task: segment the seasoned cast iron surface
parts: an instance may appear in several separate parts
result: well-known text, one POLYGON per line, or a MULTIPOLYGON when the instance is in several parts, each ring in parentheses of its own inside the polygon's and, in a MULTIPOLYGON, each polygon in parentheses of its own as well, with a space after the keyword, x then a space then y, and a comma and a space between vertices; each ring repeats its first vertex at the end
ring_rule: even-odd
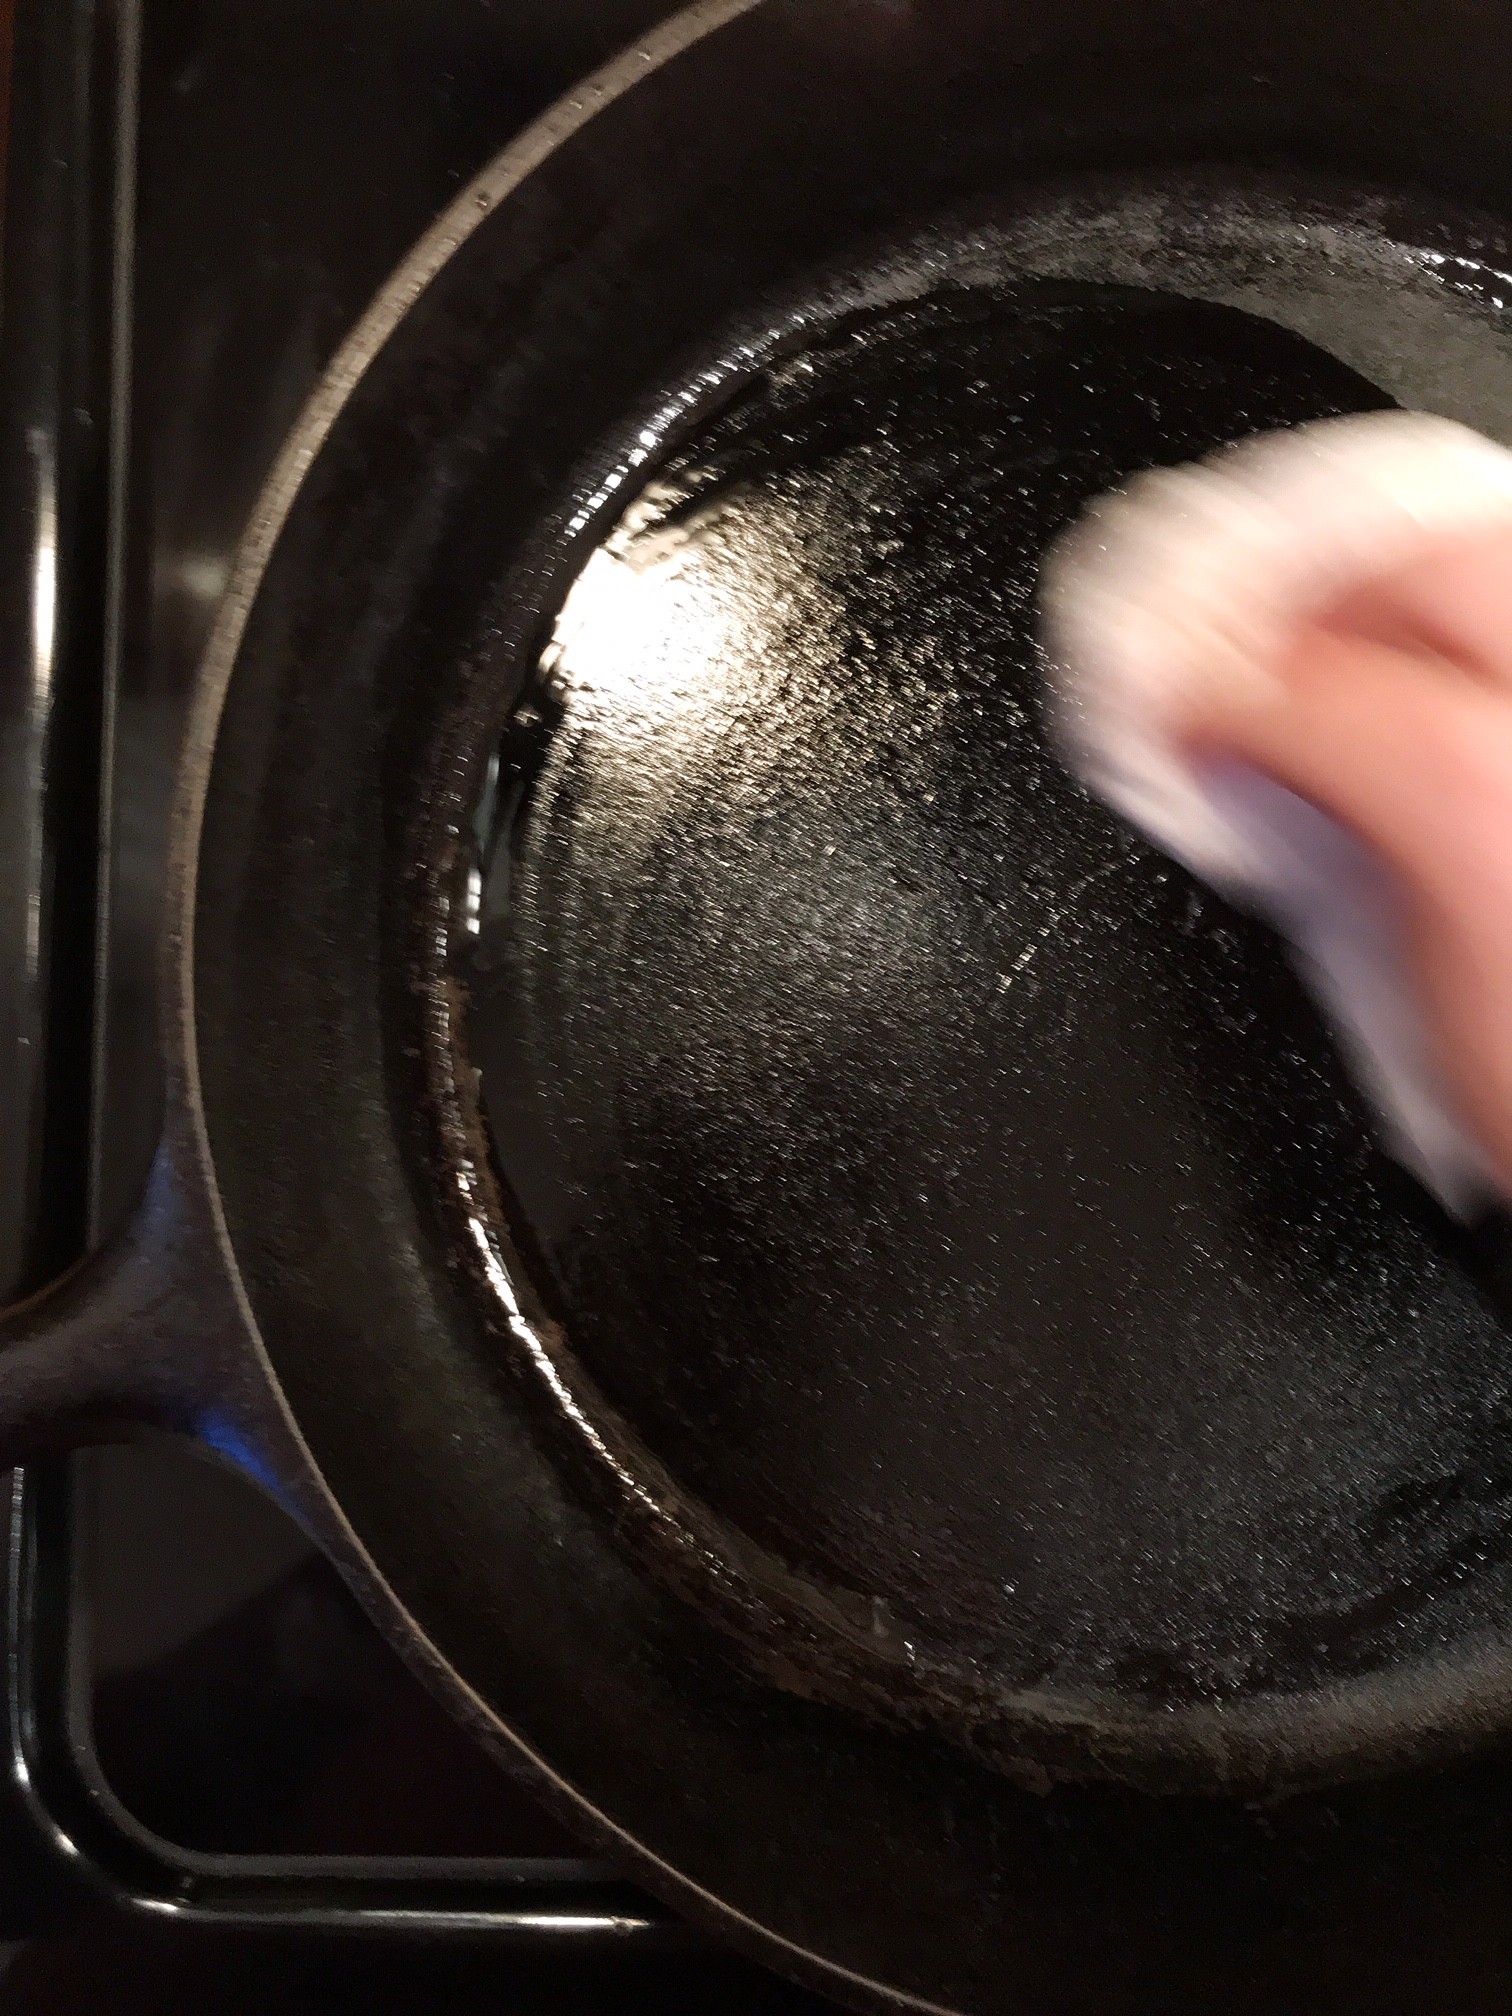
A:
POLYGON ((579 575, 499 755, 471 899, 471 1038, 516 1231, 587 1375, 688 1492, 865 1621, 887 1653, 969 1672, 995 1689, 1111 1690, 1162 1704, 1210 1702, 1360 1674, 1475 1625, 1502 1600, 1512 1519, 1508 1341, 1432 1204, 1382 1156, 1332 1047, 1273 939, 1151 852, 1068 779, 1043 741, 1033 596, 1040 553, 1085 500, 1140 467, 1185 460, 1244 432, 1391 402, 1325 351, 1258 316, 1143 289, 1065 283, 965 288, 852 316, 760 373, 657 470, 579 575))

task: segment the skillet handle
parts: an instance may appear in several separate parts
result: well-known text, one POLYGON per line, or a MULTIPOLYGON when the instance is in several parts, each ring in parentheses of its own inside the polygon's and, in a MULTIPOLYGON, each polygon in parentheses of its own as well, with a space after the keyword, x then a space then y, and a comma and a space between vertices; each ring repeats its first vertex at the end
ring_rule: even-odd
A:
POLYGON ((0 1311, 0 1466, 90 1441, 119 1440, 153 1428, 199 1433, 213 1383, 214 1341, 236 1323, 234 1302, 208 1230, 198 1235, 172 1150, 166 1144, 157 1157, 141 1201, 126 1225, 102 1248, 38 1294, 0 1311))

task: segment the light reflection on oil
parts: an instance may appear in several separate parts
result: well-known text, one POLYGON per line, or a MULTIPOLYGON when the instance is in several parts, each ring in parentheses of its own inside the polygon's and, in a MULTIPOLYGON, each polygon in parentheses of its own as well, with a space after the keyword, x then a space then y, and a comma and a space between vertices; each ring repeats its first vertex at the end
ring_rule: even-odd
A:
POLYGON ((636 537, 647 511, 644 504, 585 565, 563 605, 540 669, 549 688, 564 699, 570 694, 574 715, 612 736, 659 736, 673 730, 674 745, 690 748, 759 700, 767 638, 761 634, 762 604, 740 596, 704 562, 719 538, 717 514, 706 527, 695 523, 661 535, 636 537))

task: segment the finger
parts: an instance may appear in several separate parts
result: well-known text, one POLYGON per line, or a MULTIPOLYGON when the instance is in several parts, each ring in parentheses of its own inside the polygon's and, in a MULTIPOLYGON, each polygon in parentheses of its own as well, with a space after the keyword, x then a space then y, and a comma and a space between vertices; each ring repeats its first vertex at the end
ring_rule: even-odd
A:
POLYGON ((1391 867, 1401 892, 1404 939, 1440 1067, 1463 1118, 1491 1158, 1503 1183, 1512 1186, 1512 694, 1438 658, 1316 629, 1299 640, 1268 696, 1237 707, 1211 703, 1184 738, 1196 754, 1222 753, 1252 764, 1356 831, 1391 867))
POLYGON ((1344 597, 1320 618, 1318 626, 1342 637, 1352 636, 1435 657, 1470 676, 1512 690, 1512 542, 1503 526, 1473 536, 1434 541, 1383 582, 1367 582, 1344 597))

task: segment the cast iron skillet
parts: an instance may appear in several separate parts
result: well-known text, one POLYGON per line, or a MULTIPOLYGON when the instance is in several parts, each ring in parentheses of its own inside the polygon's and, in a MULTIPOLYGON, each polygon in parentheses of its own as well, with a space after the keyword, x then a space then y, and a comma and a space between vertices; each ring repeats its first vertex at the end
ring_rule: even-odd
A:
POLYGON ((985 0, 718 0, 682 15, 508 149, 425 238, 345 347, 267 487, 207 658, 185 757, 166 940, 170 1117, 148 1198, 106 1255, 10 1320, 0 1397, 8 1453, 137 1425, 182 1430, 243 1465, 305 1520, 403 1651, 481 1737, 679 1909, 845 1999, 977 2011, 1493 2008, 1504 2003, 1512 1581, 1512 1378, 1483 1253, 1380 1157, 1324 1036, 1263 932, 1213 903, 1073 790, 1042 746, 1032 609, 1038 553, 1087 494, 1251 428, 1403 400, 1512 435, 1506 234, 1512 22, 1498 9, 1064 5, 1043 11, 985 0))

